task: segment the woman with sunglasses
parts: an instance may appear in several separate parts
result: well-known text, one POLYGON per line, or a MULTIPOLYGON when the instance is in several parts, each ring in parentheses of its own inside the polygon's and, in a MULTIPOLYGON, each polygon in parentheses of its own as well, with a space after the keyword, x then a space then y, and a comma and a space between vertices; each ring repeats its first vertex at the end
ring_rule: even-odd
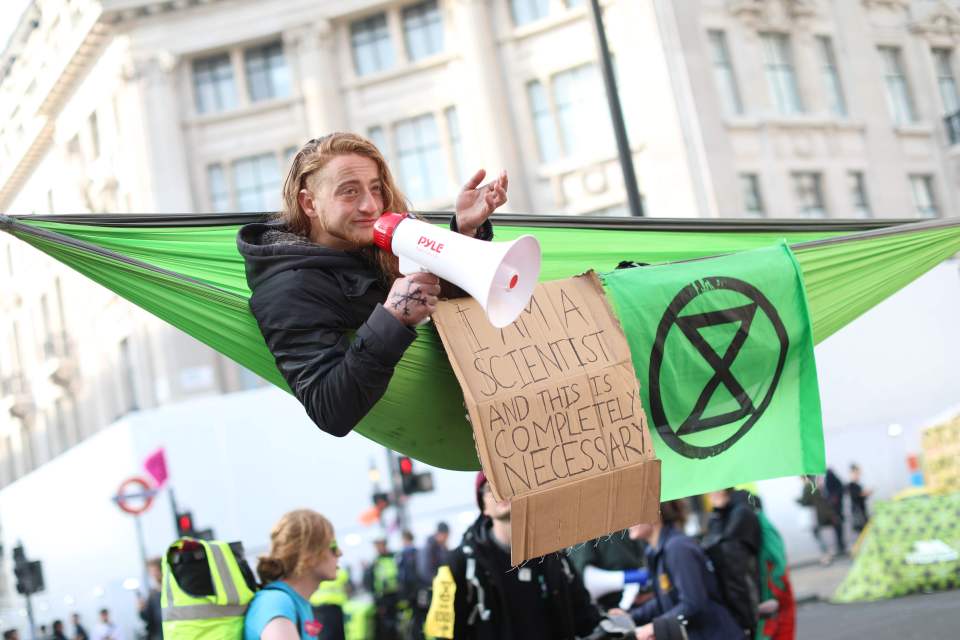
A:
POLYGON ((335 579, 341 554, 335 539, 333 526, 324 516, 312 510, 302 509, 289 512, 278 521, 271 532, 271 545, 269 553, 259 558, 257 572, 264 587, 256 593, 247 610, 244 622, 243 640, 313 640, 321 632, 308 599, 317 589, 320 582, 335 579))

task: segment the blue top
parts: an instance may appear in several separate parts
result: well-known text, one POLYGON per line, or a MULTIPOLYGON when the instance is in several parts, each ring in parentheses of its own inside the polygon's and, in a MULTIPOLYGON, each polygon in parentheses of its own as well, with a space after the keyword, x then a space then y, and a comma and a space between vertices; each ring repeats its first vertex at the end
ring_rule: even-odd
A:
POLYGON ((273 619, 279 617, 287 618, 299 629, 301 640, 313 640, 315 636, 308 635, 304 624, 315 621, 310 603, 283 581, 275 581, 265 586, 255 594, 246 612, 244 622, 243 640, 259 640, 265 626, 273 619))

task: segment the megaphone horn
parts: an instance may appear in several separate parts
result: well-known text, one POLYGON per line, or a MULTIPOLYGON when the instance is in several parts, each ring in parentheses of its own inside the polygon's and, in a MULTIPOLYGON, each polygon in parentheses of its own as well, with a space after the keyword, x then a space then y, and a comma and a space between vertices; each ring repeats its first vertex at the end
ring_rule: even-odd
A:
POLYGON ((495 327, 502 328, 512 323, 527 306, 539 278, 541 255, 539 243, 533 235, 524 235, 510 242, 485 242, 443 229, 411 217, 404 213, 385 212, 374 225, 374 242, 378 247, 399 257, 400 272, 406 275, 421 271, 429 272, 458 286, 475 298, 484 309, 489 320, 495 327))

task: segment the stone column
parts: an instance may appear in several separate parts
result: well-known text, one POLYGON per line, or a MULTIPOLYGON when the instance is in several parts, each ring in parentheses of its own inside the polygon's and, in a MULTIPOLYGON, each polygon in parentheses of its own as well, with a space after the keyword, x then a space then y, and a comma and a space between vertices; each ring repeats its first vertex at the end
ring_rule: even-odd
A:
POLYGON ((336 33, 329 21, 319 21, 284 33, 284 47, 294 65, 294 81, 299 83, 300 92, 302 96, 308 137, 317 137, 336 130, 343 130, 347 125, 345 115, 337 61, 336 33))

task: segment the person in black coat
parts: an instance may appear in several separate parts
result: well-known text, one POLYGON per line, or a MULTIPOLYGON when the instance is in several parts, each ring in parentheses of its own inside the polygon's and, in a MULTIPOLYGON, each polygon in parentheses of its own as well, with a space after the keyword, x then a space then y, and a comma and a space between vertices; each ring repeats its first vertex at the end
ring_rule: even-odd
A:
POLYGON ((716 571, 724 601, 745 633, 752 636, 757 624, 760 587, 759 555, 762 542, 760 522, 750 502, 750 494, 745 491, 729 489, 708 494, 713 510, 707 524, 707 532, 703 539, 702 544, 716 571))
MULTIPOLYGON (((237 246, 245 261, 247 281, 251 291, 250 308, 288 386, 320 429, 340 438, 350 432, 384 394, 398 362, 416 336, 415 326, 435 310, 439 296, 453 297, 459 292, 428 273, 399 274, 397 258, 373 246, 373 223, 386 211, 406 211, 408 206, 379 150, 367 139, 351 133, 335 133, 307 142, 295 156, 283 186, 283 210, 278 221, 245 225, 238 233, 237 246)), ((506 201, 507 173, 481 187, 485 172, 480 170, 469 180, 457 198, 451 230, 482 239, 493 238, 489 215, 506 201)))
POLYGON ((454 601, 444 600, 444 593, 451 592, 447 587, 435 588, 429 618, 453 619, 452 633, 442 636, 462 640, 569 640, 590 634, 604 617, 599 609, 592 604, 581 580, 564 554, 552 554, 532 560, 517 568, 511 567, 510 552, 511 535, 510 502, 496 502, 482 472, 476 477, 477 501, 482 513, 466 532, 460 545, 449 554, 446 565, 438 570, 438 580, 442 582, 445 575, 450 575, 455 584, 454 601))
POLYGON ((636 525, 630 529, 630 536, 647 541, 647 563, 653 576, 654 598, 629 612, 638 626, 636 634, 638 640, 660 640, 684 637, 694 640, 732 640, 744 638, 745 634, 723 602, 715 574, 702 549, 682 532, 686 516, 685 504, 680 500, 661 503, 661 519, 657 523, 636 525))

